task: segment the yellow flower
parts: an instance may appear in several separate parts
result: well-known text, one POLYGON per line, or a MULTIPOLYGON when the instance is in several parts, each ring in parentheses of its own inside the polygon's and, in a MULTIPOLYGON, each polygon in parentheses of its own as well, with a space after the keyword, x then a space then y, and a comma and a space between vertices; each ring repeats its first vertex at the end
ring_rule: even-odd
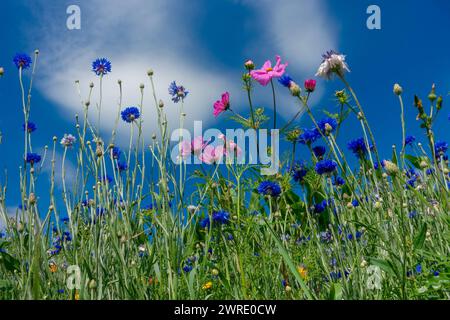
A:
POLYGON ((297 270, 300 275, 302 279, 307 280, 308 274, 308 273, 307 269, 303 266, 299 266, 298 265, 297 270))
POLYGON ((211 281, 210 281, 206 283, 202 286, 202 287, 203 290, 207 290, 212 288, 212 284, 213 285, 211 281))
POLYGON ((77 290, 75 290, 74 300, 79 300, 80 298, 79 291, 77 290))

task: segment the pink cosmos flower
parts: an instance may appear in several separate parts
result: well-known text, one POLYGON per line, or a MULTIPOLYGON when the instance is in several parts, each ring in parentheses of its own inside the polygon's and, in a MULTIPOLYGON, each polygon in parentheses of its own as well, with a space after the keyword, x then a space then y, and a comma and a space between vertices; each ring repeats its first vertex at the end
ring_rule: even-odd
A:
POLYGON ((225 150, 223 146, 221 145, 215 147, 211 145, 207 145, 204 149, 202 153, 199 157, 201 161, 207 164, 212 164, 216 163, 216 164, 221 162, 225 154, 225 150))
POLYGON ((233 141, 227 141, 225 137, 226 136, 222 134, 218 136, 219 139, 224 141, 224 147, 225 145, 224 154, 227 155, 235 156, 239 157, 242 153, 242 149, 233 141))
POLYGON ((261 69, 253 70, 250 73, 251 76, 262 85, 265 86, 270 82, 272 78, 277 77, 279 77, 283 75, 287 66, 288 66, 288 63, 282 64, 281 63, 281 59, 279 55, 277 55, 276 58, 276 63, 274 67, 272 67, 271 61, 267 60, 264 64, 261 69))
POLYGON ((309 80, 306 80, 304 84, 305 88, 306 91, 309 92, 313 92, 315 90, 316 84, 316 80, 312 79, 307 79, 309 80))
POLYGON ((207 146, 210 141, 205 141, 202 136, 195 137, 191 142, 187 141, 183 141, 180 146, 180 151, 182 158, 186 158, 192 154, 199 156, 202 152, 205 147, 207 146))
POLYGON ((229 109, 230 105, 230 96, 228 92, 222 93, 221 100, 217 100, 214 104, 214 111, 213 113, 215 117, 216 117, 223 112, 229 109))

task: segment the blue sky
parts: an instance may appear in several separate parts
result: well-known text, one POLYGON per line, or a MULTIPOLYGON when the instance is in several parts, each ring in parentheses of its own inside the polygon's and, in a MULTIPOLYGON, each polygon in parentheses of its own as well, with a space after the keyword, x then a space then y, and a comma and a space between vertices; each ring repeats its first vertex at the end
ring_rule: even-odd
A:
MULTIPOLYGON (((412 103, 414 93, 426 98, 432 83, 436 84, 438 93, 446 97, 450 89, 450 46, 448 31, 450 27, 450 2, 445 0, 419 1, 367 1, 361 0, 329 1, 201 0, 187 2, 159 0, 146 1, 92 0, 87 1, 7 0, 0 3, 2 38, 0 64, 6 71, 0 82, 0 99, 2 107, 0 122, 3 142, 0 146, 0 179, 5 180, 7 170, 9 191, 7 205, 14 208, 19 200, 17 178, 23 148, 22 117, 17 71, 11 60, 16 52, 32 52, 39 47, 40 54, 32 99, 31 120, 37 124, 38 130, 33 136, 34 150, 43 150, 44 146, 52 144, 52 137, 74 132, 74 115, 82 112, 73 81, 80 80, 83 95, 87 94, 89 82, 98 80, 90 70, 91 60, 104 55, 112 61, 113 71, 105 80, 105 97, 104 133, 108 135, 114 120, 109 111, 115 110, 118 94, 116 82, 120 78, 124 83, 124 105, 136 105, 139 100, 139 84, 144 83, 148 89, 147 69, 154 68, 158 96, 166 102, 169 118, 177 123, 177 106, 171 104, 167 92, 169 82, 176 79, 192 92, 186 102, 187 126, 194 120, 204 120, 204 127, 226 128, 228 122, 212 117, 212 104, 225 89, 231 92, 233 108, 245 114, 247 110, 246 98, 240 83, 243 61, 250 57, 258 65, 278 54, 289 63, 288 73, 299 82, 313 77, 324 51, 334 49, 346 54, 351 71, 348 78, 358 95, 374 132, 383 157, 390 157, 392 144, 401 145, 401 132, 398 101, 392 93, 392 85, 397 82, 403 86, 408 133, 425 143, 425 137, 418 124, 412 103), (81 7, 81 30, 66 30, 66 9, 71 3, 81 7), (381 30, 367 30, 366 25, 366 9, 371 3, 381 7, 381 30)), ((318 88, 312 100, 313 111, 320 116, 322 110, 337 112, 333 91, 344 88, 340 82, 318 79, 318 88)), ((277 85, 281 121, 287 121, 299 108, 285 89, 277 85)), ((360 125, 354 119, 347 122, 338 141, 342 144, 361 135, 360 125)), ((435 128, 437 139, 450 140, 446 104, 435 128)), ((256 88, 256 105, 271 109, 270 88, 256 88)), ((148 135, 156 128, 150 111, 145 121, 148 135)), ((297 125, 308 127, 312 125, 304 115, 297 125)), ((150 91, 146 91, 145 105, 152 109, 150 91)), ((125 128, 121 127, 123 138, 127 135, 125 128)), ((306 154, 300 149, 299 158, 306 154)))

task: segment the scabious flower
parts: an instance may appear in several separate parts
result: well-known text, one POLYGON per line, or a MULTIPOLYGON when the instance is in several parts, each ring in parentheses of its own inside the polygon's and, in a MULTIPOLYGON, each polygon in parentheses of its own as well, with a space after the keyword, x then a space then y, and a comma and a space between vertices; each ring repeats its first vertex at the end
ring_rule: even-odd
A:
POLYGON ((320 136, 320 133, 315 129, 303 129, 303 131, 300 135, 298 139, 298 142, 302 144, 309 145, 316 141, 320 136))
POLYGON ((275 182, 267 180, 262 182, 261 182, 257 189, 258 193, 264 195, 268 196, 277 197, 281 194, 281 189, 280 185, 276 182, 275 182))
POLYGON ((303 182, 303 179, 306 175, 308 171, 304 164, 303 163, 295 162, 289 169, 289 170, 294 180, 295 181, 300 183, 303 182))
POLYGON ((345 61, 345 55, 340 54, 332 50, 327 52, 322 56, 323 60, 315 76, 319 76, 329 80, 334 73, 342 77, 346 71, 350 72, 349 68, 345 61))
POLYGON ((332 173, 333 172, 335 171, 337 167, 337 163, 335 161, 326 159, 327 160, 322 160, 316 163, 315 170, 319 175, 332 173))
POLYGON ((351 150, 358 158, 362 158, 366 155, 368 151, 364 140, 363 138, 358 138, 348 142, 347 146, 349 150, 351 150))
POLYGON ((409 145, 410 147, 416 139, 415 136, 409 135, 411 136, 406 136, 405 140, 404 144, 405 142, 405 146, 409 145))
POLYGON ((174 80, 169 86, 168 92, 172 97, 172 101, 176 103, 177 103, 181 100, 184 100, 188 94, 189 92, 183 87, 185 86, 177 86, 176 82, 174 80))
POLYGON ((64 137, 61 139, 60 144, 64 147, 71 147, 75 144, 76 140, 76 139, 73 135, 69 134, 64 134, 64 137))
POLYGON ((220 145, 215 147, 211 145, 207 145, 204 149, 202 153, 199 157, 201 161, 207 164, 216 164, 221 163, 225 154, 225 149, 223 145, 220 145))
POLYGON ((317 158, 320 158, 325 154, 326 150, 327 149, 323 146, 316 146, 312 149, 314 154, 317 158))
POLYGON ((23 131, 28 131, 26 132, 31 133, 37 130, 37 127, 35 123, 31 122, 28 121, 25 125, 25 123, 22 125, 23 129, 23 131))
POLYGON ((316 80, 312 79, 309 79, 304 82, 304 84, 305 90, 310 93, 314 92, 316 85, 316 80))
POLYGON ((27 69, 31 66, 32 62, 32 60, 30 56, 25 53, 18 53, 14 56, 13 61, 18 69, 27 69))
MULTIPOLYGON (((318 127, 319 127, 321 132, 325 134, 326 133, 330 133, 336 129, 338 125, 338 123, 336 119, 335 118, 327 117, 317 122, 318 127)), ((320 136, 320 131, 319 134, 320 136)))
POLYGON ((448 149, 448 145, 447 142, 443 141, 437 141, 435 144, 435 151, 436 157, 438 157, 444 155, 448 149))
POLYGON ((221 100, 217 100, 214 104, 214 109, 213 113, 215 117, 216 117, 223 112, 224 112, 230 108, 230 96, 228 92, 222 93, 221 100))
POLYGON ((277 78, 282 76, 284 74, 285 70, 288 65, 287 63, 281 65, 281 59, 278 54, 276 57, 276 64, 272 67, 271 61, 267 60, 264 64, 261 69, 254 70, 250 71, 250 76, 257 81, 262 85, 265 86, 275 77, 277 78))
POLYGON ((31 164, 35 164, 40 162, 41 160, 41 156, 35 153, 27 153, 26 158, 26 162, 31 164))
POLYGON ((105 75, 110 72, 111 72, 111 62, 105 58, 98 58, 92 62, 92 70, 96 75, 101 76, 105 75))
POLYGON ((122 111, 121 114, 122 120, 128 123, 134 122, 134 121, 140 117, 140 113, 138 108, 136 107, 128 107, 122 111))

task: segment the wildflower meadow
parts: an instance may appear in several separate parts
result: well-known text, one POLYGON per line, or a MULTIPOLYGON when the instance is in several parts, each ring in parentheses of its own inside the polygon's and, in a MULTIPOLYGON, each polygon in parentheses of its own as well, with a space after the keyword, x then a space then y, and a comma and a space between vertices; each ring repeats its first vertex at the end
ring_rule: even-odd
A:
MULTIPOLYGON (((0 181, 0 219, 4 222, 0 231, 0 299, 77 300, 164 300, 168 299, 225 300, 381 300, 450 299, 450 240, 448 143, 434 132, 435 119, 448 116, 443 110, 448 90, 431 84, 420 93, 405 95, 400 84, 390 84, 392 100, 398 111, 398 127, 391 129, 402 132, 402 144, 394 141, 388 157, 382 157, 363 104, 358 100, 358 91, 369 89, 352 85, 350 75, 359 72, 351 67, 351 51, 346 55, 332 50, 317 58, 317 73, 301 79, 289 76, 290 65, 282 56, 268 57, 267 61, 245 61, 242 65, 242 78, 237 78, 241 91, 225 88, 203 113, 219 121, 232 121, 234 129, 209 131, 191 136, 193 130, 185 124, 185 117, 195 105, 190 105, 191 89, 179 81, 160 83, 159 74, 150 69, 142 72, 142 83, 136 92, 139 105, 123 104, 123 82, 117 81, 118 102, 111 132, 100 131, 105 107, 102 99, 103 79, 116 76, 114 61, 99 56, 83 72, 94 74, 96 81, 86 84, 71 78, 80 101, 78 111, 65 135, 52 137, 45 146, 32 143, 40 128, 52 124, 34 122, 33 92, 42 53, 37 50, 32 54, 18 53, 1 72, 16 73, 21 94, 16 100, 20 108, 8 110, 23 118, 22 138, 16 142, 23 147, 22 161, 17 164, 18 175, 5 174, 0 181), (332 82, 341 86, 328 100, 339 108, 315 114, 310 100, 320 87, 332 82), (288 122, 277 116, 280 96, 288 96, 297 113, 288 122), (347 143, 338 145, 337 140, 351 118, 358 120, 359 127, 347 143), (154 133, 148 135, 143 115, 152 110, 156 115, 154 133), (256 87, 271 95, 264 108, 254 103, 256 87), (50 189, 42 187, 44 165, 50 165, 50 189), (405 123, 405 108, 418 114, 416 123, 405 123), (420 138, 409 135, 406 127, 419 126, 424 133, 420 138), (8 199, 12 193, 20 195, 20 200, 12 212, 8 199), (21 181, 18 190, 8 188, 12 175, 21 181), (238 96, 245 98, 246 107, 237 109, 233 104, 238 96), (173 122, 167 115, 167 108, 175 108, 179 119, 173 122), (157 96, 156 85, 167 87, 165 96, 157 96), (66 162, 70 158, 75 162, 75 170, 66 171, 66 162), (61 162, 56 161, 59 153, 63 154, 61 162)), ((0 157, 8 157, 8 152, 0 145, 0 157)))

